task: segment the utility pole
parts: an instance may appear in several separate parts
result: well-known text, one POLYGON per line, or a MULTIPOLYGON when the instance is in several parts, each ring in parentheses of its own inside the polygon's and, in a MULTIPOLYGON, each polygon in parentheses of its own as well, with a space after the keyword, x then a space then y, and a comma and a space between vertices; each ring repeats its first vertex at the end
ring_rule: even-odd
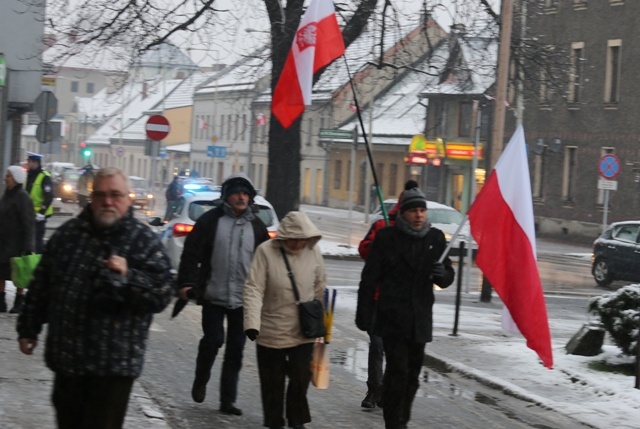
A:
MULTIPOLYGON (((502 152, 503 147, 506 104, 506 99, 508 84, 508 76, 510 60, 510 50, 512 26, 513 4, 513 0, 502 0, 500 35, 496 88, 496 99, 495 103, 493 128, 492 133, 491 160, 491 167, 494 167, 502 152)), ((481 302, 491 302, 491 286, 487 279, 483 276, 480 299, 481 302)))
POLYGON ((513 4, 513 0, 502 0, 501 24, 500 29, 500 40, 498 58, 495 110, 492 137, 491 164, 494 167, 502 152, 504 136, 505 110, 508 81, 508 76, 510 60, 510 49, 512 25, 513 4))

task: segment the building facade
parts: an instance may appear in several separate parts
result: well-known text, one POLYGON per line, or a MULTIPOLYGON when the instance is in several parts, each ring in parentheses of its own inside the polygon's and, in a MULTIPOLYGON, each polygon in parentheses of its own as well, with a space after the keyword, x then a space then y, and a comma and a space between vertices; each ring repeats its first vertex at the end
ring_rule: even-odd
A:
POLYGON ((530 166, 536 223, 539 232, 563 235, 585 235, 595 237, 602 229, 605 213, 605 200, 608 199, 607 222, 637 218, 640 207, 640 124, 637 119, 640 102, 640 82, 636 76, 640 55, 640 30, 634 21, 640 12, 640 2, 627 0, 579 1, 545 1, 543 12, 529 15, 530 36, 539 37, 542 44, 565 54, 570 65, 565 85, 560 88, 546 85, 543 75, 536 96, 527 99, 524 118, 526 136, 530 149, 530 166), (614 154, 620 159, 620 168, 615 191, 600 189, 599 159, 606 154, 614 154))

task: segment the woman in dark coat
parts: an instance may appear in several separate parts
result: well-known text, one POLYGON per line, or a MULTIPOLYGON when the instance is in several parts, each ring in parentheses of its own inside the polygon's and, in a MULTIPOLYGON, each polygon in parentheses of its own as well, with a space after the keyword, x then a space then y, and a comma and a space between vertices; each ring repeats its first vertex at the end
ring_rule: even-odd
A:
MULTIPOLYGON (((19 166, 10 166, 5 176, 6 191, 0 200, 0 240, 0 282, 0 312, 7 312, 7 305, 5 299, 5 290, 6 280, 11 280, 10 258, 35 251, 35 221, 33 203, 27 192, 22 188, 26 178, 26 171, 19 166)), ((24 289, 18 288, 15 300, 11 313, 20 313, 24 300, 24 289)))

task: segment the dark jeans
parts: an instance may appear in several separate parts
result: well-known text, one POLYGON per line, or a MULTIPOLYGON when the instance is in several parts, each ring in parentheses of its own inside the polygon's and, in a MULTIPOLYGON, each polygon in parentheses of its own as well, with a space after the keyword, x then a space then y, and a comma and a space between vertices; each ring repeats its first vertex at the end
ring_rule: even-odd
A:
POLYGON ((311 362, 314 343, 307 343, 295 347, 283 349, 275 349, 257 345, 257 356, 265 427, 278 427, 284 425, 283 415, 285 404, 285 377, 289 378, 286 394, 286 418, 290 427, 311 422, 307 393, 311 377, 311 362))
POLYGON ((67 376, 56 374, 53 388, 52 401, 56 411, 58 429, 84 429, 88 428, 103 429, 122 429, 126 414, 129 398, 134 380, 134 377, 110 376, 67 376))
POLYGON ((35 249, 37 254, 42 254, 44 249, 44 237, 46 229, 46 220, 41 221, 35 221, 35 249))
POLYGON ((370 389, 374 389, 383 384, 383 342, 381 337, 369 333, 370 340, 368 354, 368 375, 367 384, 370 389))
POLYGON ((205 381, 209 380, 211 370, 219 350, 225 342, 224 321, 226 315, 227 325, 226 345, 220 383, 220 403, 234 404, 237 397, 237 388, 239 377, 239 373, 242 367, 243 351, 246 339, 243 327, 243 308, 230 309, 205 302, 202 309, 202 327, 204 335, 200 341, 196 365, 196 377, 205 381))
POLYGON ((423 364, 425 343, 410 341, 398 336, 384 336, 383 341, 384 351, 386 359, 386 366, 384 376, 382 400, 384 405, 383 412, 386 429, 392 429, 405 428, 410 419, 412 404, 419 385, 419 377, 423 364))

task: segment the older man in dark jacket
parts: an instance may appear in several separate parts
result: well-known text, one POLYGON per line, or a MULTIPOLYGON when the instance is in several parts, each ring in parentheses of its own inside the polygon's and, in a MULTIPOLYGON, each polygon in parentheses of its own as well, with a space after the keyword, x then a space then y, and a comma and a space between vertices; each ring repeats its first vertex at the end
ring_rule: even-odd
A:
POLYGON ((46 364, 55 374, 52 400, 56 410, 59 428, 90 428, 113 429, 122 427, 133 382, 141 374, 148 335, 153 313, 161 312, 168 304, 174 292, 169 259, 160 240, 146 225, 133 217, 127 177, 117 168, 105 168, 96 174, 91 204, 78 215, 61 226, 49 240, 29 288, 23 312, 19 317, 17 327, 20 349, 26 355, 32 354, 44 324, 48 323, 45 353, 46 364))
POLYGON ((220 383, 220 411, 225 414, 242 415, 242 410, 235 405, 239 375, 242 365, 245 337, 243 325, 243 294, 244 284, 256 247, 269 238, 266 226, 251 208, 256 192, 249 178, 241 172, 230 176, 222 185, 222 204, 199 217, 185 242, 178 272, 178 282, 181 297, 185 300, 194 295, 202 306, 202 323, 203 335, 199 344, 194 381, 192 387, 192 399, 199 404, 205 400, 207 386, 212 368, 219 350, 225 342, 224 319, 227 326, 225 353, 220 383))
POLYGON ((432 341, 432 309, 434 301, 433 284, 446 288, 453 282, 454 274, 450 259, 446 257, 442 262, 437 262, 447 246, 443 232, 427 224, 427 204, 425 196, 417 187, 404 192, 400 201, 400 213, 394 225, 380 230, 374 240, 362 274, 358 295, 358 305, 356 315, 356 323, 359 329, 372 332, 382 337, 387 363, 384 376, 382 400, 384 404, 385 429, 405 429, 410 418, 412 403, 419 385, 419 376, 422 365, 426 343, 432 341), (373 300, 377 285, 379 285, 379 301, 373 300))

